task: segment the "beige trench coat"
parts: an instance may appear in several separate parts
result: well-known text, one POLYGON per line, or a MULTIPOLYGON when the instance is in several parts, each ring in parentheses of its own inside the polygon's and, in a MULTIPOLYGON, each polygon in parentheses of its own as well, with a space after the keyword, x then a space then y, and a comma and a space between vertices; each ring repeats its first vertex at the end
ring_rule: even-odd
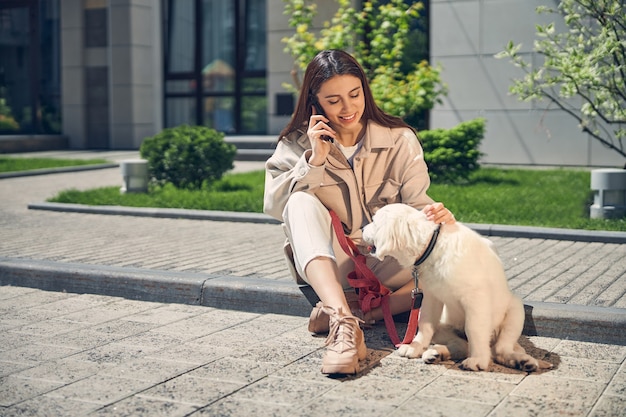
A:
MULTIPOLYGON (((434 201, 427 195, 430 182, 422 148, 414 132, 407 128, 387 128, 370 121, 367 126, 362 146, 353 159, 353 169, 339 148, 332 147, 325 164, 319 167, 309 165, 307 161, 311 153, 311 146, 306 131, 296 131, 279 141, 275 151, 265 164, 266 172, 264 198, 264 212, 282 222, 283 210, 292 192, 302 191, 312 193, 329 209, 335 211, 343 223, 345 232, 359 247, 362 253, 366 251, 362 238, 362 228, 369 223, 377 210, 389 203, 404 203, 420 209, 434 201)), ((283 249, 290 272, 298 284, 306 283, 297 273, 294 263, 292 248, 287 240, 283 249)))
POLYGON ((362 146, 354 158, 354 168, 351 168, 346 158, 338 148, 332 146, 325 165, 318 167, 310 166, 306 160, 310 155, 311 144, 305 132, 294 132, 278 142, 275 152, 266 163, 264 212, 281 221, 283 210, 291 193, 301 191, 312 193, 329 209, 335 211, 344 225, 345 232, 359 246, 363 246, 361 229, 370 222, 378 209, 389 203, 404 203, 420 209, 434 201, 427 195, 430 182, 422 148, 414 132, 406 128, 387 128, 370 121, 367 126, 362 146))

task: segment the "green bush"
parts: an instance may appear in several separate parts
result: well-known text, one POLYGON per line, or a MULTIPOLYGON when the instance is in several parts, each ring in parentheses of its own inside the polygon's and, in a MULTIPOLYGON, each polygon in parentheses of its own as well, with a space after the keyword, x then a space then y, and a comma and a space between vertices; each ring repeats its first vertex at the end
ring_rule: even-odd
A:
POLYGON ((187 189, 199 189, 220 179, 226 171, 234 168, 233 162, 236 154, 236 146, 224 142, 224 134, 208 127, 182 125, 177 127, 165 129, 157 135, 144 139, 140 149, 140 156, 148 161, 150 179, 159 184, 172 183, 176 188, 187 189))
POLYGON ((469 121, 463 122, 451 129, 440 129, 421 131, 420 137, 431 179, 437 182, 445 182, 454 183, 468 180, 470 174, 480 167, 478 159, 483 155, 478 149, 484 135, 485 121, 482 117, 469 121))

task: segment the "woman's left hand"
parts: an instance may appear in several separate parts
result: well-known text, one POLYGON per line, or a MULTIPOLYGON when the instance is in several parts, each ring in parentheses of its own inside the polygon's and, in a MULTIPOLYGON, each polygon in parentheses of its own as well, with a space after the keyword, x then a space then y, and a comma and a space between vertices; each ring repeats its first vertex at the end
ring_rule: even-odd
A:
POLYGON ((423 209, 424 214, 427 216, 428 220, 434 221, 435 223, 439 224, 441 223, 452 224, 456 222, 454 215, 448 209, 444 207, 443 203, 437 202, 432 204, 426 205, 423 209))

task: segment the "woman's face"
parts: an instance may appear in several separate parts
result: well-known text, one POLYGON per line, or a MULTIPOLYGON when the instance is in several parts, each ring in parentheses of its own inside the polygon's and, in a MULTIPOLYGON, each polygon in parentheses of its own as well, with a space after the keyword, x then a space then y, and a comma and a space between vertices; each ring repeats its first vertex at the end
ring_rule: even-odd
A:
POLYGON ((362 127, 362 118, 365 108, 365 101, 362 84, 360 79, 352 75, 338 75, 329 79, 322 84, 318 93, 317 98, 327 118, 329 119, 331 127, 337 132, 346 131, 359 131, 362 127))

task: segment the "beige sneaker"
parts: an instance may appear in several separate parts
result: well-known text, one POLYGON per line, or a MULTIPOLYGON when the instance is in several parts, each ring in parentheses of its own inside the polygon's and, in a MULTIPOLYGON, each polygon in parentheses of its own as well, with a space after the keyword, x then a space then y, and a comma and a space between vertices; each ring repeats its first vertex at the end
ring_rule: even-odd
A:
POLYGON ((317 334, 323 334, 328 332, 330 327, 329 322, 330 317, 323 311, 323 305, 320 300, 311 311, 309 320, 308 329, 309 332, 317 334))
MULTIPOLYGON (((316 304, 316 306, 311 310, 308 327, 308 331, 315 334, 327 334, 330 328, 329 319, 329 315, 324 312, 322 303, 321 301, 316 304)), ((358 295, 353 291, 344 293, 349 304, 352 314, 362 320, 364 319, 364 315, 361 310, 358 295)), ((375 320, 366 324, 370 325, 375 323, 375 320)))
POLYGON ((364 340, 363 332, 360 327, 362 320, 352 315, 346 315, 340 310, 337 311, 330 307, 322 307, 323 312, 329 316, 330 326, 329 334, 326 340, 327 349, 323 358, 321 372, 325 374, 354 374, 359 372, 359 360, 365 359, 367 355, 367 349, 364 340))

